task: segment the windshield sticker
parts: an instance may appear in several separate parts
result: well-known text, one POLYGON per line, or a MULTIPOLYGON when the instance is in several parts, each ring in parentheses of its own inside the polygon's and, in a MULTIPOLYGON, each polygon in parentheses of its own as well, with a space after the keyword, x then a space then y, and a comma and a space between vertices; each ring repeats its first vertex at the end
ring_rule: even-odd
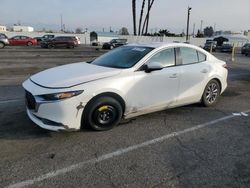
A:
POLYGON ((135 47, 137 48, 133 48, 132 50, 142 52, 146 50, 145 48, 141 48, 135 47))

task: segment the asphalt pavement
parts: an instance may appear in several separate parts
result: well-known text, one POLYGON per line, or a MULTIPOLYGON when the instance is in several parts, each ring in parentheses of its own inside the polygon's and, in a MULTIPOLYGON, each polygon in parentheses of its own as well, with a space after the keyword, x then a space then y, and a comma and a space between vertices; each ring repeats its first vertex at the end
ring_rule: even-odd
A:
MULTIPOLYGON (((230 62, 228 54, 215 53, 221 59, 228 61, 229 76, 227 89, 215 107, 206 108, 197 104, 176 108, 141 116, 136 118, 124 121, 112 130, 103 132, 97 132, 86 129, 78 132, 64 133, 51 132, 40 128, 30 121, 26 114, 21 81, 38 69, 33 69, 42 61, 41 69, 78 61, 96 57, 104 52, 92 48, 74 49, 76 54, 55 49, 53 52, 44 51, 44 58, 29 57, 39 52, 33 49, 24 50, 18 48, 24 55, 26 65, 33 68, 22 72, 22 67, 17 59, 8 57, 13 52, 0 52, 5 58, 0 60, 0 65, 13 71, 20 72, 20 80, 13 75, 5 73, 5 79, 1 81, 0 92, 0 187, 125 187, 198 187, 250 187, 250 59, 237 53, 236 62, 230 62), (54 59, 47 56, 58 55, 54 59), (84 57, 90 53, 92 57, 84 57), (61 58, 58 56, 70 56, 61 58), (27 61, 28 57, 33 61, 27 61)), ((20 53, 14 55, 21 57, 20 53)))

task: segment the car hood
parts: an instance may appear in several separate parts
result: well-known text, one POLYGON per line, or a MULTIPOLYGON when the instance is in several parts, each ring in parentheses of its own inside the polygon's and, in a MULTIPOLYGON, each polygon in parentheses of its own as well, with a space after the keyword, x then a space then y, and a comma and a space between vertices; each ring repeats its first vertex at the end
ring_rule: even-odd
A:
POLYGON ((119 69, 109 68, 90 64, 85 62, 80 62, 82 63, 76 63, 57 67, 46 70, 36 74, 30 77, 30 80, 36 84, 43 87, 50 88, 67 88, 82 84, 88 82, 100 79, 109 77, 114 76, 120 73, 122 71, 119 69))

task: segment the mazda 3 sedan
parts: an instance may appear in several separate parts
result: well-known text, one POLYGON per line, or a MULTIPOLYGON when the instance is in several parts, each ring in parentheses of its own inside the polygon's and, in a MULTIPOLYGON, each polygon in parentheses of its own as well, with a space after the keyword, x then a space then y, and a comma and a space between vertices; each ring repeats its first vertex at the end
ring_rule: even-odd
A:
POLYGON ((32 76, 27 80, 23 84, 26 94, 27 113, 31 120, 38 125, 43 128, 56 131, 71 130, 78 130, 84 126, 88 126, 98 131, 111 129, 118 124, 122 118, 126 119, 148 113, 185 105, 200 102, 207 106, 214 105, 227 86, 227 74, 226 63, 218 59, 201 48, 187 44, 176 43, 168 44, 157 43, 153 44, 131 44, 114 49, 91 62, 81 62, 57 67, 46 70, 32 76))

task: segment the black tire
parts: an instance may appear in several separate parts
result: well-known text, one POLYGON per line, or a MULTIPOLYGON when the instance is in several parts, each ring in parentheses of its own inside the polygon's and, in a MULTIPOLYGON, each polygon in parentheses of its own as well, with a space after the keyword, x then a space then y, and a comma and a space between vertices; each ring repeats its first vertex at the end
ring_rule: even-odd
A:
POLYGON ((1 42, 0 43, 0 49, 5 47, 5 44, 1 42))
POLYGON ((33 43, 29 41, 27 44, 27 46, 32 46, 33 44, 33 43))
POLYGON ((72 49, 76 46, 73 45, 69 45, 68 47, 67 45, 67 48, 72 49))
POLYGON ((114 49, 114 46, 112 44, 110 47, 110 50, 114 49))
POLYGON ((115 99, 111 97, 105 96, 94 99, 94 100, 90 101, 87 105, 83 113, 83 126, 87 126, 97 131, 104 131, 112 129, 114 126, 118 125, 121 119, 123 114, 123 110, 121 104, 115 99))
POLYGON ((203 105, 207 107, 208 107, 212 106, 216 104, 220 95, 221 91, 220 85, 217 80, 211 80, 206 86, 203 93, 202 97, 202 101, 201 99, 203 105))
POLYGON ((47 46, 49 50, 50 49, 54 48, 56 47, 52 44, 48 44, 47 46))

